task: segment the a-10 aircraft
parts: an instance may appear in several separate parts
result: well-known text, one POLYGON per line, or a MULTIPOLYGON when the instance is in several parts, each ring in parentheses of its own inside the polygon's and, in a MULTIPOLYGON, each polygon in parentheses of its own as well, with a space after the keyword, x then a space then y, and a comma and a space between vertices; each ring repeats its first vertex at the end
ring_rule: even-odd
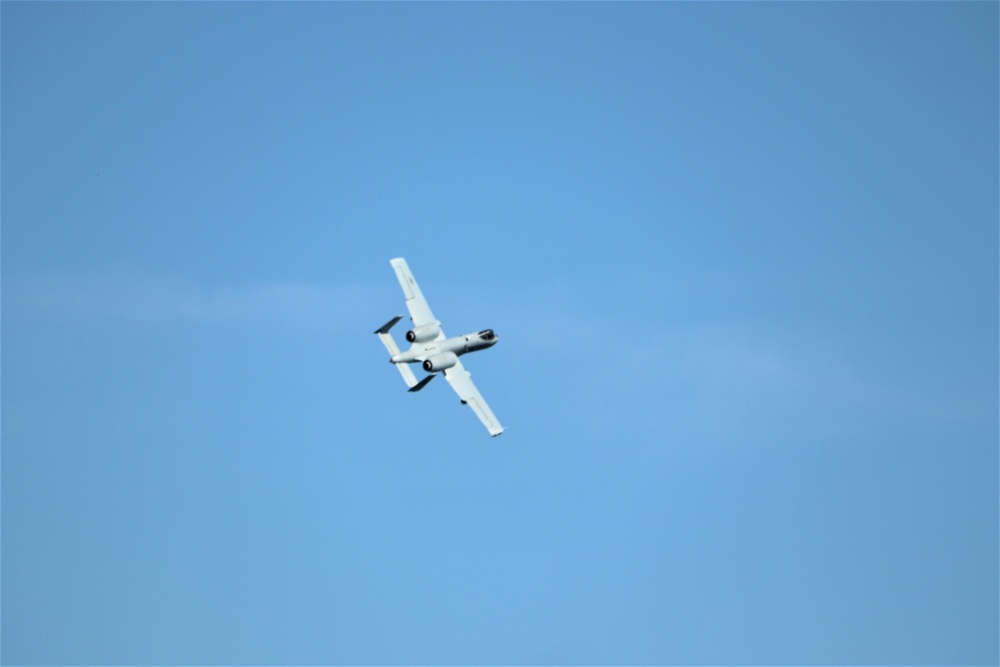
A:
POLYGON ((493 437, 500 435, 504 430, 472 381, 470 373, 466 370, 459 359, 461 355, 491 347, 499 341, 497 335, 490 329, 451 338, 446 337, 428 305, 404 258, 395 258, 390 261, 404 293, 413 326, 405 336, 412 346, 402 353, 390 333, 391 328, 402 319, 402 315, 397 316, 375 331, 390 354, 390 360, 399 370, 411 393, 419 391, 439 372, 443 372, 446 379, 459 396, 462 404, 469 405, 493 437), (423 369, 431 374, 418 381, 408 365, 419 362, 423 369))

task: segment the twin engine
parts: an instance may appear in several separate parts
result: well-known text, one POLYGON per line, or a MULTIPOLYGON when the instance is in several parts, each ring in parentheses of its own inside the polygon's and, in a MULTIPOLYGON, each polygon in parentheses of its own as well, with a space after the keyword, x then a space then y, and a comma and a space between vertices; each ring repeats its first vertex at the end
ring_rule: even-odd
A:
POLYGON ((406 333, 406 340, 411 343, 421 343, 433 341, 441 334, 441 330, 438 324, 426 324, 410 330, 406 333))
POLYGON ((458 362, 458 358, 456 354, 452 352, 443 352, 432 356, 423 361, 422 366, 425 371, 435 373, 455 366, 458 362))
MULTIPOLYGON (((406 340, 411 343, 418 344, 434 341, 442 334, 439 324, 435 322, 413 328, 406 333, 406 340)), ((455 366, 458 362, 456 353, 448 351, 432 355, 421 363, 425 371, 433 373, 439 372, 455 366)))

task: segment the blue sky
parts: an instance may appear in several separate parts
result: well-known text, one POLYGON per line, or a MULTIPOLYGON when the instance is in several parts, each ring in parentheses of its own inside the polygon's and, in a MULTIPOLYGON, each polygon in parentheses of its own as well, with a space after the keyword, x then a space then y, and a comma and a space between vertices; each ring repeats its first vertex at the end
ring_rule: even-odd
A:
POLYGON ((31 3, 2 3, 2 643, 4 664, 996 664, 998 657, 998 5, 994 3, 621 4, 31 3), (495 328, 502 342, 466 363, 508 433, 492 440, 443 381, 410 396, 371 331, 405 308, 388 259, 404 255, 449 333, 495 328))

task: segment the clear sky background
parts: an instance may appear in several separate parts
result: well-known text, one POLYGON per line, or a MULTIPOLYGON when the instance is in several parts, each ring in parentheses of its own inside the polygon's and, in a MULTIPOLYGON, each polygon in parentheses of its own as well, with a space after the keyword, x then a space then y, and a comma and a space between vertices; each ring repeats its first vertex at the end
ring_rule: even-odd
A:
POLYGON ((2 4, 2 661, 7 664, 994 664, 998 662, 998 10, 997 3, 509 4, 2 4), (405 307, 388 259, 404 255, 449 334, 494 327, 501 344, 465 362, 508 432, 493 440, 442 380, 411 396, 372 331, 405 307))

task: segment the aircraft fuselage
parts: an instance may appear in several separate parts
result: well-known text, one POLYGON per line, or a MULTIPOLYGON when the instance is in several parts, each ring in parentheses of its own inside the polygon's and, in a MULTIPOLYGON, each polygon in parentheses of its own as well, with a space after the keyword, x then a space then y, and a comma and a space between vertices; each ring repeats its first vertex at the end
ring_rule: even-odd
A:
POLYGON ((452 353, 457 356, 491 347, 497 343, 499 339, 492 330, 487 329, 479 332, 467 334, 460 336, 431 341, 426 343, 415 343, 407 350, 391 357, 391 363, 415 363, 422 362, 430 357, 446 353, 452 353))

